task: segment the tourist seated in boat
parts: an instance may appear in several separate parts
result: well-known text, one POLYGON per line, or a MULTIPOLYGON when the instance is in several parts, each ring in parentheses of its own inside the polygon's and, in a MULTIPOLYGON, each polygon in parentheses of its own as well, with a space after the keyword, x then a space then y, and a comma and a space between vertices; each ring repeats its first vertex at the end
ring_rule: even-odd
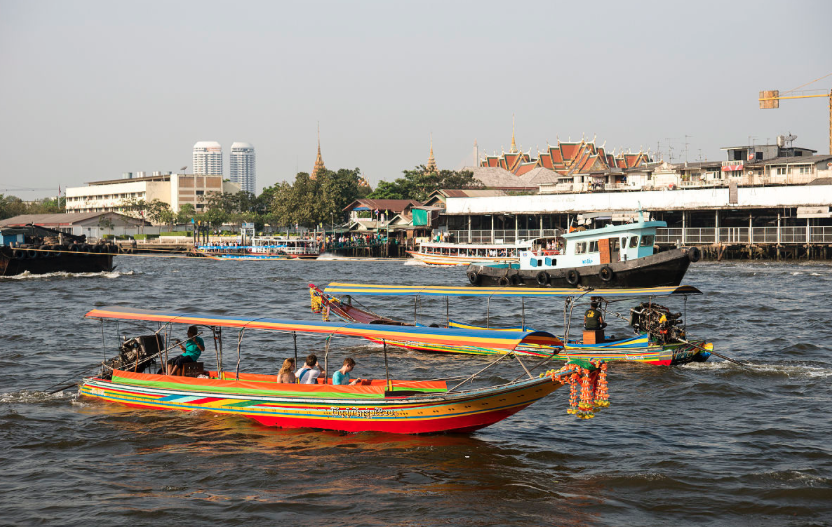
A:
POLYGON ((351 380, 350 377, 350 372, 355 368, 355 361, 350 357, 344 358, 343 366, 333 374, 332 380, 334 385, 354 385, 358 383, 359 379, 351 380))
POLYGON ((305 361, 305 365, 295 373, 298 383, 303 384, 317 384, 317 380, 321 375, 325 376, 325 372, 319 368, 317 357, 314 353, 307 356, 305 361))
POLYGON ((602 313, 598 308, 598 301, 593 298, 590 304, 590 308, 585 311, 584 320, 584 329, 590 331, 599 330, 604 328, 608 325, 604 322, 602 313))
POLYGON ((205 350, 205 345, 203 339, 197 335, 198 331, 196 326, 190 326, 187 331, 188 340, 183 344, 181 341, 177 343, 184 353, 177 357, 168 360, 167 367, 167 375, 180 375, 182 370, 182 365, 191 362, 195 362, 199 359, 201 352, 205 350))
POLYGON ((277 376, 277 383, 291 383, 293 384, 297 382, 297 379, 294 372, 295 368, 295 358, 286 358, 277 376))

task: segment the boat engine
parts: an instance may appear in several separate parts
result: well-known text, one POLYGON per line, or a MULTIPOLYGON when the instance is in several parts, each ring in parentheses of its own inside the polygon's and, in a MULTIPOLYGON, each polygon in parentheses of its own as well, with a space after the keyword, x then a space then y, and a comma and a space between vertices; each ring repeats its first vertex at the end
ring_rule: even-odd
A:
POLYGON ((151 335, 125 339, 120 346, 118 355, 103 362, 100 374, 100 378, 111 379, 113 370, 120 370, 141 373, 155 363, 155 359, 147 360, 156 355, 161 349, 161 338, 157 335, 151 335))
POLYGON ((673 313, 666 307, 655 303, 643 302, 638 306, 631 309, 630 324, 637 333, 649 333, 651 340, 661 344, 675 343, 685 339, 684 324, 681 313, 673 313))

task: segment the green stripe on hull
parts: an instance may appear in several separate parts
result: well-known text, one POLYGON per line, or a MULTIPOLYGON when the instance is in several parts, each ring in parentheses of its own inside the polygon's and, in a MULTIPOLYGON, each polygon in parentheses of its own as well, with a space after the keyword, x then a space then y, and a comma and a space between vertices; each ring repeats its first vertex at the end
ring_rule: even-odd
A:
POLYGON ((194 386, 158 381, 130 379, 114 376, 112 381, 117 384, 140 386, 168 390, 219 393, 233 395, 252 395, 274 397, 333 398, 360 399, 384 399, 384 393, 374 394, 345 393, 325 391, 319 392, 302 392, 287 390, 262 390, 238 387, 210 386, 194 386))

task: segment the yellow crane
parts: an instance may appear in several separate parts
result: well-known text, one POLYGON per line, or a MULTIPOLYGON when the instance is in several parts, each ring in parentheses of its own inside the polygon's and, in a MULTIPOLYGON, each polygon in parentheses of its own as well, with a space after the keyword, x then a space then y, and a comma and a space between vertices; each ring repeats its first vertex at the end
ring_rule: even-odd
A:
POLYGON ((810 82, 781 94, 778 90, 759 91, 759 103, 760 109, 777 109, 781 100, 825 97, 829 99, 829 153, 832 154, 832 90, 811 90, 797 91, 797 90, 832 75, 831 73, 823 77, 814 80, 810 82))

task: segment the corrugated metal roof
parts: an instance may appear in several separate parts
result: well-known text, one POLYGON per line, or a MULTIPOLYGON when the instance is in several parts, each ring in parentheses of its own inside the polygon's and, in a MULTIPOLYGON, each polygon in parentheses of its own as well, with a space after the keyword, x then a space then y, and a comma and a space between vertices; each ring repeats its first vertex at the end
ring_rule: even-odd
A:
POLYGON ((51 225, 57 225, 70 226, 83 221, 109 215, 117 215, 127 223, 142 224, 141 220, 117 213, 113 212, 89 212, 87 213, 67 213, 45 214, 28 214, 0 220, 0 226, 7 226, 31 224, 48 226, 51 225))

